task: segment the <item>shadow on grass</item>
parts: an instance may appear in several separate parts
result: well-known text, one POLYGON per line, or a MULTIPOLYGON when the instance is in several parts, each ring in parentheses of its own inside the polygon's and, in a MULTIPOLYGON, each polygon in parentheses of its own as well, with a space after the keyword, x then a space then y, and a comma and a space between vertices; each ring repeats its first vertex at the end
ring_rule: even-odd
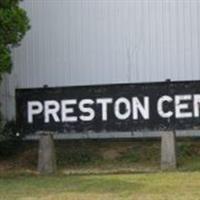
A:
POLYGON ((46 194, 52 194, 56 195, 57 194, 69 192, 74 193, 93 193, 100 194, 113 193, 117 194, 122 193, 127 193, 140 190, 144 186, 130 178, 126 175, 126 177, 122 178, 119 176, 97 176, 93 175, 94 176, 36 176, 22 176, 14 177, 6 179, 6 178, 0 179, 0 195, 9 197, 9 195, 13 197, 14 196, 27 197, 27 195, 34 197, 40 197, 46 194))
POLYGON ((93 176, 89 177, 81 176, 82 177, 78 177, 78 182, 80 182, 79 187, 74 190, 71 190, 71 192, 77 192, 75 191, 81 192, 85 192, 104 193, 112 192, 117 193, 132 191, 136 191, 140 189, 143 186, 140 184, 132 181, 124 180, 117 178, 113 178, 104 176, 102 177, 98 176, 93 176))

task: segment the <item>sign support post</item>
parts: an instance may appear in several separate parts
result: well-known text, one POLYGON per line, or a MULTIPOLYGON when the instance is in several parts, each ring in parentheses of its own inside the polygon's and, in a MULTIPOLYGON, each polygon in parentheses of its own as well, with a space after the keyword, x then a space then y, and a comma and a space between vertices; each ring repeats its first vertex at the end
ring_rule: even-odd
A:
MULTIPOLYGON (((174 129, 173 131, 169 131, 162 133, 161 134, 161 169, 164 170, 172 170, 176 169, 177 162, 176 159, 176 133, 174 129)), ((168 91, 169 95, 171 91, 170 89, 170 85, 171 81, 170 79, 166 79, 166 83, 168 84, 168 91)), ((170 126, 171 122, 171 118, 168 118, 168 123, 170 126)))
POLYGON ((56 172, 56 162, 55 149, 54 145, 53 134, 50 132, 43 132, 41 133, 40 134, 39 142, 38 159, 38 171, 39 173, 44 175, 47 174, 52 174, 56 172))
POLYGON ((167 131, 169 132, 165 132, 161 133, 161 169, 164 170, 172 170, 176 169, 177 165, 176 156, 176 136, 175 131, 167 131))

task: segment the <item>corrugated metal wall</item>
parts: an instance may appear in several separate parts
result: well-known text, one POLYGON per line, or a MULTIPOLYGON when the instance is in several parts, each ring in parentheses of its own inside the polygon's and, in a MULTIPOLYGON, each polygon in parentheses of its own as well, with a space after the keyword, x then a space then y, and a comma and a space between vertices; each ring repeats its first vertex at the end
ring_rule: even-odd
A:
POLYGON ((19 48, 13 50, 14 69, 11 75, 6 77, 1 90, 2 107, 4 115, 8 118, 14 117, 14 89, 24 87, 40 87, 46 84, 50 86, 82 85, 89 84, 137 82, 162 81, 168 78, 175 80, 181 80, 200 79, 200 0, 24 0, 22 6, 26 9, 31 20, 31 29, 26 36, 19 48))

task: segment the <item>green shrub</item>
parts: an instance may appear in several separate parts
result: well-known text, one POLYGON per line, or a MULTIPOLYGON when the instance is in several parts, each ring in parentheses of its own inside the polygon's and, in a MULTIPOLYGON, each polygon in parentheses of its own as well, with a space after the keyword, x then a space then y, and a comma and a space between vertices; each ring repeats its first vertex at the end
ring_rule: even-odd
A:
POLYGON ((87 145, 80 143, 77 142, 77 144, 69 145, 70 146, 60 145, 58 144, 56 148, 57 154, 57 162, 58 166, 66 166, 64 165, 77 166, 86 165, 100 160, 103 158, 96 152, 91 150, 87 145))
POLYGON ((11 122, 7 122, 3 127, 3 125, 1 126, 0 135, 0 158, 4 158, 4 159, 16 154, 21 147, 22 145, 22 137, 24 136, 18 134, 15 122, 13 121, 9 121, 11 122))
POLYGON ((192 148, 190 143, 179 143, 177 146, 177 156, 180 158, 184 158, 193 156, 192 155, 192 148))
POLYGON ((120 156, 118 160, 121 161, 123 161, 129 163, 134 163, 140 160, 140 156, 138 152, 138 150, 137 152, 134 148, 132 149, 131 150, 131 151, 125 153, 120 156))

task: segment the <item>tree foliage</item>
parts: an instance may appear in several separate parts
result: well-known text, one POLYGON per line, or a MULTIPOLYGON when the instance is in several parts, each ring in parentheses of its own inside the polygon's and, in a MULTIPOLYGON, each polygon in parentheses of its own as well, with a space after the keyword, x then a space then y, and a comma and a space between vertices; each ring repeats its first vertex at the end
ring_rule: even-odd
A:
POLYGON ((20 42, 29 28, 30 28, 29 21, 28 17, 27 16, 26 11, 19 7, 19 3, 23 0, 0 0, 0 79, 2 75, 2 74, 6 72, 10 72, 12 67, 11 51, 12 47, 19 45, 20 42))
MULTIPOLYGON (((20 42, 30 27, 29 22, 29 20, 27 16, 26 11, 19 7, 19 3, 23 0, 0 0, 0 79, 1 81, 2 74, 6 72, 11 72, 12 64, 11 53, 11 49, 16 46, 20 44, 20 42)), ((16 131, 12 128, 16 126, 12 123, 8 122, 6 124, 2 123, 1 114, 0 115, 0 156, 2 152, 6 152, 8 149, 13 150, 13 145, 16 140, 16 131), (5 147, 7 148, 6 151, 5 151, 5 147)))

